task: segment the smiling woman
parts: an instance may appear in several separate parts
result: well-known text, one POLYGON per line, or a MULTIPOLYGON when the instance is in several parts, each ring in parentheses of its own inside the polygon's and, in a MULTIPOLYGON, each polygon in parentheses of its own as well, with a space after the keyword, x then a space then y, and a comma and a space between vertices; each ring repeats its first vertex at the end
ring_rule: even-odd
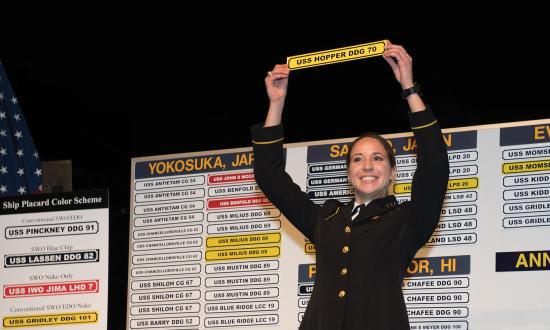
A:
POLYGON ((377 198, 384 197, 388 194, 388 188, 395 178, 397 168, 394 153, 389 143, 382 137, 374 133, 364 133, 351 143, 350 152, 347 156, 348 174, 349 181, 355 189, 355 194, 356 200, 360 205, 377 198))
MULTIPOLYGON (((413 178, 411 201, 399 204, 393 195, 388 196, 388 188, 396 174, 396 161, 391 147, 385 139, 373 133, 366 133, 354 141, 347 156, 348 179, 354 189, 354 200, 344 203, 332 198, 321 205, 314 204, 285 171, 283 155, 283 132, 281 122, 290 71, 287 65, 276 65, 264 79, 270 103, 265 123, 252 126, 255 179, 267 197, 303 235, 315 244, 317 273, 314 288, 299 329, 331 330, 335 329, 362 330, 409 330, 408 316, 401 288, 404 273, 415 254, 427 241, 437 225, 447 185, 449 166, 445 144, 436 120, 418 93, 414 92, 406 97, 410 111, 410 121, 418 146, 417 161, 418 165, 413 178)), ((401 46, 389 44, 383 55, 404 91, 413 86, 412 59, 401 46)))

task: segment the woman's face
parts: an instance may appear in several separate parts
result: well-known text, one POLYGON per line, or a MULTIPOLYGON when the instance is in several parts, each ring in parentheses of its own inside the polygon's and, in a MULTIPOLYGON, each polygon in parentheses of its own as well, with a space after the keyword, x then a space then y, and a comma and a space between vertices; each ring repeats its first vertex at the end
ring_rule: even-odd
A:
POLYGON ((370 200, 386 196, 389 185, 396 172, 396 167, 391 167, 388 156, 381 142, 373 138, 367 137, 357 141, 351 151, 349 168, 348 169, 348 176, 351 183, 355 190, 356 201, 360 203, 370 200))

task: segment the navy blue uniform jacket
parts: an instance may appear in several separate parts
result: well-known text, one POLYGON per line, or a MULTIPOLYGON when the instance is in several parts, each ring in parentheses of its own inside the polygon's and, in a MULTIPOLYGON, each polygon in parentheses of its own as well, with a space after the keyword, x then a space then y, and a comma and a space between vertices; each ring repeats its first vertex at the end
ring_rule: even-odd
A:
POLYGON ((417 251, 427 242, 437 225, 447 186, 449 168, 446 148, 440 129, 429 107, 424 111, 409 114, 412 130, 417 143, 417 168, 413 178, 411 200, 399 204, 393 195, 374 200, 351 222, 351 211, 354 202, 345 203, 335 200, 328 200, 322 205, 315 205, 285 171, 283 155, 283 126, 263 127, 262 123, 252 127, 255 178, 260 187, 273 204, 316 246, 316 281, 300 329, 315 330, 409 330, 408 316, 402 293, 402 282, 405 271, 417 251))

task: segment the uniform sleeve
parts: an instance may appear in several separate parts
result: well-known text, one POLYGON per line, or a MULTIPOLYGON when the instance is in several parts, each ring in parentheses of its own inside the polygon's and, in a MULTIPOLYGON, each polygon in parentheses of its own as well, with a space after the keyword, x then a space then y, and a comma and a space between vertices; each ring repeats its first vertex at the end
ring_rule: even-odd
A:
POLYGON ((415 235, 415 240, 419 248, 426 243, 435 229, 439 220, 442 205, 447 188, 449 175, 449 164, 446 146, 439 126, 429 106, 426 110, 414 113, 409 112, 409 116, 412 130, 417 143, 417 168, 413 177, 411 197, 411 213, 415 235))
POLYGON ((319 215, 320 210, 320 206, 313 203, 297 184, 295 184, 285 170, 285 163, 283 155, 283 129, 282 125, 267 127, 263 127, 263 123, 251 127, 253 149, 254 155, 254 174, 256 181, 266 196, 285 216, 301 233, 314 243, 314 223, 319 215))

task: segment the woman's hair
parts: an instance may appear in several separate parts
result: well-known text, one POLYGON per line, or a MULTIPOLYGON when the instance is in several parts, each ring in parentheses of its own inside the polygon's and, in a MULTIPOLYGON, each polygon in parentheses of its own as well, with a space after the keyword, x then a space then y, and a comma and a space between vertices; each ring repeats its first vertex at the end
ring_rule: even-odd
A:
POLYGON ((346 162, 348 169, 351 161, 351 153, 353 148, 358 141, 364 138, 371 138, 375 139, 381 143, 385 150, 390 164, 392 168, 396 166, 396 161, 394 152, 392 147, 388 141, 384 138, 378 134, 374 132, 364 132, 351 143, 348 153, 346 157, 346 162))

